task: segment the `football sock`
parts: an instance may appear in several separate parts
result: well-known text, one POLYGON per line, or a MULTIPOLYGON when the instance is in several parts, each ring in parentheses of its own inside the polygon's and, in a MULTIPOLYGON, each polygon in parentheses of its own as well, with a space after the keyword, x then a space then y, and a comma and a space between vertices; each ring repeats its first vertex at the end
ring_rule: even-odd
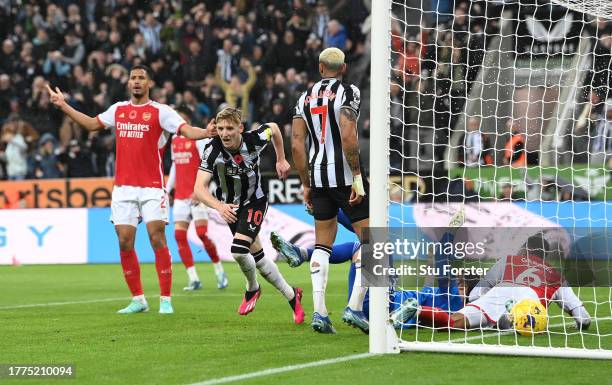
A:
POLYGON ((120 251, 120 255, 121 263, 123 271, 124 278, 133 297, 143 296, 143 293, 140 275, 140 269, 138 259, 135 250, 131 250, 129 251, 120 251))
POLYGON ((147 305, 147 303, 146 299, 144 295, 137 295, 139 296, 134 296, 133 299, 134 300, 138 301, 143 304, 147 305))
POLYGON ((293 289, 285 280, 281 274, 276 263, 265 257, 263 250, 262 249, 252 254, 258 270, 259 270, 261 275, 271 284, 276 288, 289 300, 293 299, 295 295, 293 289))
POLYGON ((311 278, 313 290, 313 297, 314 311, 317 312, 322 316, 327 316, 328 314, 325 303, 325 292, 328 276, 329 258, 332 250, 326 246, 317 244, 311 258, 310 264, 311 278))
POLYGON ((196 270, 195 266, 190 266, 192 267, 187 268, 187 273, 190 282, 200 281, 199 277, 196 270))
POLYGON ((218 275, 224 272, 223 266, 220 261, 218 262, 213 262, 213 264, 214 270, 216 275, 218 275))
POLYGON ((168 247, 164 247, 154 250, 155 256, 155 262, 160 288, 160 296, 167 297, 171 297, 172 277, 172 259, 169 252, 168 247))
POLYGON ((179 254, 182 261, 184 265, 187 269, 194 266, 194 262, 193 257, 187 238, 187 230, 177 229, 175 231, 175 237, 178 247, 179 254))
POLYGON ((207 237, 207 226, 196 226, 196 232, 199 238, 202 242, 206 251, 210 258, 213 263, 219 263, 219 258, 215 244, 207 237))
POLYGON ((231 252, 233 257, 239 265, 247 281, 246 291, 256 291, 259 287, 256 275, 256 266, 255 261, 249 253, 250 242, 240 239, 234 239, 233 243, 231 247, 231 252))
POLYGON ((422 306, 418 316, 419 321, 428 326, 431 326, 435 328, 454 328, 454 320, 451 319, 449 313, 441 309, 427 306, 422 306))
MULTIPOLYGON (((346 243, 338 244, 333 246, 329 260, 329 264, 339 264, 344 263, 351 260, 356 248, 360 247, 360 242, 348 242, 346 243)), ((305 249, 307 253, 307 258, 305 258, 306 262, 311 260, 314 249, 305 249)), ((296 246, 293 247, 299 250, 305 250, 296 246)))
POLYGON ((295 288, 293 289, 294 295, 293 297, 290 301, 289 299, 289 303, 292 309, 295 311, 295 308, 297 296, 296 293, 295 288))
POLYGON ((351 293, 348 304, 349 308, 356 311, 362 311, 363 307, 363 302, 368 289, 361 286, 361 260, 359 257, 354 263, 355 272, 355 276, 351 293))

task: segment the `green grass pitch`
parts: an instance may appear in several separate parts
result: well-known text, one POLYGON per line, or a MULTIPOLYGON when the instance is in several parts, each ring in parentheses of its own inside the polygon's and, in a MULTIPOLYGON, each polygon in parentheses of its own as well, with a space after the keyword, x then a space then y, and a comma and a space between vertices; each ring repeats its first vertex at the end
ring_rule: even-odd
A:
MULTIPOLYGON (((181 290, 187 279, 181 264, 174 267, 175 315, 158 315, 157 281, 153 265, 142 265, 143 282, 151 307, 150 313, 125 316, 114 313, 128 303, 128 296, 119 265, 75 265, 0 267, 0 364, 59 364, 72 363, 76 365, 76 380, 11 380, 0 378, 0 384, 60 384, 64 381, 68 384, 188 384, 269 369, 367 352, 367 337, 357 330, 343 325, 339 318, 346 300, 346 277, 348 265, 331 267, 328 289, 328 304, 338 335, 316 335, 309 327, 312 305, 308 269, 290 269, 282 264, 281 269, 291 284, 305 288, 306 323, 298 326, 292 323, 290 308, 278 292, 262 280, 263 294, 254 313, 242 318, 236 314, 243 290, 243 279, 236 265, 227 263, 225 267, 229 274, 230 287, 223 291, 215 288, 211 264, 198 265, 205 287, 200 292, 186 294, 181 290), (85 303, 60 304, 80 301, 85 303)), ((603 361, 416 353, 403 353, 399 355, 370 357, 318 367, 314 367, 234 382, 240 384, 379 384, 390 383, 437 384, 514 384, 518 383, 549 384, 610 384, 611 363, 603 361)), ((608 322, 600 324, 600 334, 612 333, 612 325, 608 322)), ((552 335, 556 342, 563 343, 562 336, 552 335)), ((446 339, 448 335, 440 333, 433 338, 446 339)), ((548 343, 549 335, 536 337, 548 343)), ((410 338, 412 330, 403 337, 410 338)))

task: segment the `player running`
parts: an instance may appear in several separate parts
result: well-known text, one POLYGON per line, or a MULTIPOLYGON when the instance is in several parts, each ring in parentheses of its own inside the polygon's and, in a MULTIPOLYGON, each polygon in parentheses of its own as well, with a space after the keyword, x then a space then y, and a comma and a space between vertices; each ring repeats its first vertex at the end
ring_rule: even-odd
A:
POLYGON ((246 315, 254 310, 257 301, 261 294, 261 288, 257 280, 255 268, 259 270, 262 276, 285 296, 293 310, 293 319, 296 324, 303 323, 304 313, 301 303, 302 289, 291 287, 282 276, 275 262, 265 257, 258 234, 265 217, 268 205, 267 198, 262 190, 259 166, 259 154, 271 140, 277 156, 276 170, 280 179, 286 178, 290 167, 285 158, 282 135, 277 125, 273 123, 264 124, 254 131, 243 133, 240 111, 234 108, 225 108, 216 116, 216 126, 219 136, 211 140, 205 147, 200 168, 198 172, 195 187, 196 198, 217 211, 227 223, 234 237, 231 249, 232 255, 245 275, 247 283, 245 295, 238 311, 240 315, 246 315), (212 196, 208 188, 212 178, 218 187, 215 192, 216 198, 212 196))
MULTIPOLYGON (((173 215, 175 226, 175 237, 181 259, 186 269, 189 281, 188 285, 183 289, 187 291, 200 290, 202 286, 194 264, 194 260, 187 237, 187 232, 190 221, 194 221, 196 232, 212 262, 217 281, 217 287, 222 290, 228 286, 228 279, 225 273, 217 252, 216 246, 207 235, 208 217, 208 208, 202 203, 194 199, 194 187, 197 171, 200 164, 200 158, 206 142, 211 139, 195 141, 180 135, 175 135, 172 140, 171 151, 173 161, 167 185, 167 192, 175 190, 174 195, 173 215)), ((181 106, 176 110, 186 122, 190 123, 191 111, 187 106, 181 106)))
POLYGON ((186 137, 197 140, 215 136, 213 125, 203 129, 188 125, 171 107, 149 100, 149 90, 152 85, 150 68, 138 64, 130 70, 128 84, 131 96, 129 101, 124 101, 113 104, 109 109, 95 117, 91 117, 76 110, 67 103, 63 94, 57 87, 53 91, 47 84, 47 89, 52 103, 78 124, 90 131, 96 131, 106 128, 116 127, 116 161, 115 184, 112 195, 111 212, 111 220, 115 227, 119 242, 121 262, 125 279, 133 297, 131 303, 117 313, 128 314, 148 311, 149 307, 143 292, 140 275, 140 268, 134 246, 137 225, 142 219, 146 224, 150 242, 155 254, 156 266, 160 288, 160 304, 159 313, 169 314, 174 312, 171 302, 172 268, 171 256, 167 247, 165 235, 165 226, 168 222, 168 198, 165 190, 162 163, 163 150, 170 135, 178 133, 186 137))
MULTIPOLYGON (((314 214, 316 244, 310 263, 314 310, 311 326, 319 333, 335 333, 325 303, 325 292, 328 276, 329 260, 337 229, 337 215, 339 207, 346 213, 360 240, 362 236, 361 230, 369 226, 368 184, 360 162, 357 126, 360 104, 360 92, 358 88, 341 82, 341 78, 346 69, 343 52, 336 48, 327 48, 319 55, 319 69, 322 79, 302 94, 297 102, 292 127, 292 148, 293 158, 304 189, 304 203, 314 214), (305 149, 308 137, 309 157, 307 161, 305 149)), ((343 320, 364 330, 368 329, 368 322, 361 308, 367 288, 361 287, 361 259, 354 261, 357 272, 354 289, 348 304, 343 313, 343 320)))

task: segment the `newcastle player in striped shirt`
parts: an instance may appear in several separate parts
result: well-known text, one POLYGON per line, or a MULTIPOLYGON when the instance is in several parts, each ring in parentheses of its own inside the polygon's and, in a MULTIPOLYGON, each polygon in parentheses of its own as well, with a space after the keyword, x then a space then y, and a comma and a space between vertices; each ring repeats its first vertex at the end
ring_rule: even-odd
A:
POLYGON ((277 156, 276 170, 280 179, 286 178, 290 167, 285 157, 281 132, 275 123, 264 124, 254 131, 243 133, 240 111, 234 108, 224 108, 216 117, 216 128, 219 136, 212 139, 204 148, 201 165, 197 175, 195 187, 196 198, 211 208, 215 209, 228 224, 234 237, 231 252, 246 277, 247 283, 246 293, 238 311, 240 315, 246 315, 254 310, 257 301, 261 294, 261 289, 256 276, 256 268, 260 271, 261 275, 287 298, 293 310, 293 318, 296 325, 304 321, 304 312, 300 302, 303 290, 290 286, 282 276, 275 262, 265 256, 258 235, 268 207, 267 198, 261 187, 261 178, 259 170, 259 155, 271 140, 277 156), (216 198, 210 193, 208 187, 212 178, 218 187, 215 192, 216 198))
MULTIPOLYGON (((323 333, 335 333, 325 303, 325 290, 327 282, 330 252, 337 232, 337 217, 339 208, 348 216, 356 234, 362 239, 362 230, 369 225, 368 183, 360 163, 357 125, 360 103, 360 93, 357 87, 343 83, 340 79, 346 68, 343 52, 336 48, 327 48, 319 55, 319 69, 322 79, 301 95, 296 105, 292 128, 292 153, 304 190, 304 201, 308 209, 312 210, 315 220, 316 245, 310 261, 314 309, 312 326, 315 331, 323 333), (306 159, 305 143, 308 142, 309 160, 306 159)), ((342 318, 346 322, 368 332, 368 322, 362 310, 363 302, 367 288, 361 287, 361 261, 358 257, 355 262, 356 276, 352 293, 342 318)))

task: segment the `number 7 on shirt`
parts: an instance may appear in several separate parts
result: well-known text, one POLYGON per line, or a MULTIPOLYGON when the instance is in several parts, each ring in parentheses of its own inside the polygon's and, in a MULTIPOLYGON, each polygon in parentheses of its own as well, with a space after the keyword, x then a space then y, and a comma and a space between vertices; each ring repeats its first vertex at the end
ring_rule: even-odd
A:
POLYGON ((323 106, 312 107, 310 110, 312 115, 322 115, 322 119, 321 126, 322 126, 321 133, 321 144, 325 144, 325 139, 326 127, 328 111, 328 106, 326 105, 321 105, 323 106))

